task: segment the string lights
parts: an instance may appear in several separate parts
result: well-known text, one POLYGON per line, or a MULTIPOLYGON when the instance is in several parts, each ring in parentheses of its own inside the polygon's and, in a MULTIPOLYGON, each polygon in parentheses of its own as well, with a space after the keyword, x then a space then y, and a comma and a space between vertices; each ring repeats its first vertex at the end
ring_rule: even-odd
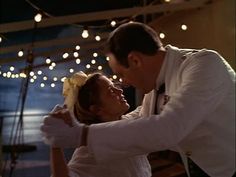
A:
MULTIPOLYGON (((59 79, 63 83, 66 77, 64 76, 60 78, 56 77, 53 77, 50 81, 47 76, 43 76, 42 78, 44 82, 40 82, 40 78, 39 80, 41 89, 47 86, 50 86, 52 88, 56 87, 55 81, 56 83, 59 79), (47 81, 47 82, 52 82, 48 84, 44 83, 47 81)), ((25 73, 15 74, 11 73, 16 70, 14 66, 10 66, 9 69, 10 71, 3 73, 0 70, 0 75, 1 73, 3 77, 10 78, 26 78, 26 74, 25 73)), ((37 70, 39 71, 31 71, 29 74, 30 78, 31 77, 29 81, 30 81, 31 84, 36 84, 36 82, 41 75, 43 74, 42 70, 37 70), (37 77, 36 75, 37 73, 37 77)), ((98 65, 97 68, 98 70, 102 70, 103 69, 102 65, 98 65)), ((72 68, 70 68, 69 71, 70 73, 74 73, 76 71, 72 68)), ((92 64, 96 64, 96 60, 94 59, 90 61, 92 64)), ((113 75, 112 78, 112 80, 118 79, 116 75, 113 75)), ((91 65, 87 63, 86 68, 91 68, 91 65)), ((52 67, 55 66, 54 62, 52 62, 50 66, 52 67)), ((48 56, 47 59, 49 59, 48 56)), ((77 59, 78 61, 78 58, 77 59)))
MULTIPOLYGON (((75 63, 78 65, 81 63, 81 59, 77 57, 79 56, 78 50, 82 49, 80 45, 76 45, 73 52, 73 55, 75 63)), ((0 74, 4 77, 10 78, 10 76, 13 78, 23 78, 27 76, 23 73, 17 74, 13 74, 9 72, 5 73, 0 72, 2 73, 0 74)), ((50 64, 49 69, 52 70, 53 70, 56 65, 56 62, 51 62, 53 61, 49 58, 51 57, 46 57, 45 60, 46 64, 50 64)), ((55 78, 52 78, 52 83, 54 83, 54 84, 49 84, 49 86, 54 87, 56 86, 55 83, 53 82, 57 82, 59 80, 62 82, 64 82, 65 76, 64 76, 60 78, 53 77, 55 78)), ((91 68, 91 64, 92 64, 94 65, 97 63, 95 59, 92 59, 90 65, 89 63, 85 64, 85 66, 87 69, 91 68)), ((30 75, 32 78, 30 80, 31 83, 35 83, 36 79, 39 79, 34 74, 30 74, 30 75)), ((112 75, 111 78, 113 80, 119 80, 119 82, 122 82, 122 79, 118 78, 116 75, 112 75)), ((69 53, 68 52, 64 52, 66 53, 63 53, 62 58, 66 59, 67 58, 69 57, 69 53)), ((20 57, 24 55, 23 49, 22 49, 18 52, 18 56, 20 57)), ((159 35, 161 39, 165 38, 165 36, 164 32, 160 32, 159 35)), ((181 27, 182 30, 186 30, 188 25, 182 24, 181 27)), ((103 66, 102 65, 98 65, 97 67, 96 65, 97 70, 101 71, 103 68, 103 66)), ((50 82, 47 76, 43 76, 45 77, 42 77, 44 81, 50 82)), ((98 57, 98 53, 96 52, 95 52, 92 54, 94 58, 96 58, 98 57)), ((70 73, 74 73, 76 71, 72 68, 70 68, 69 71, 70 73)), ((42 82, 40 85, 42 88, 48 85, 42 82)), ((42 75, 43 72, 40 70, 36 72, 38 75, 42 75)), ((97 35, 95 38, 96 41, 99 41, 98 38, 100 39, 100 36, 97 35)), ((109 61, 109 57, 105 57, 105 61, 109 61)), ((14 71, 13 67, 12 69, 11 67, 10 71, 14 71)))
MULTIPOLYGON (((42 88, 46 86, 56 87, 56 86, 55 82, 59 81, 64 82, 66 76, 59 77, 52 77, 50 80, 50 77, 45 75, 45 71, 43 77, 43 71, 39 70, 36 72, 38 75, 37 77, 34 72, 30 73, 31 78, 30 81, 31 83, 40 82, 40 78, 42 78, 44 82, 39 83, 41 88, 42 88)), ((104 69, 104 63, 100 64, 98 58, 103 57, 107 61, 109 61, 109 57, 98 56, 98 52, 95 52, 92 54, 95 59, 90 60, 90 62, 87 58, 87 63, 84 64, 86 69, 88 69, 92 67, 94 70, 94 68, 100 71, 104 69)), ((70 55, 68 52, 71 52, 71 56, 73 56, 70 58, 74 57, 73 60, 77 65, 80 65, 82 60, 81 58, 78 58, 80 55, 78 51, 81 50, 81 46, 77 44, 78 45, 75 45, 73 50, 63 53, 62 57, 63 59, 67 59, 70 55)), ((7 78, 25 78, 26 74, 22 72, 20 73, 11 73, 16 70, 15 67, 11 66, 7 72, 0 71, 0 75, 7 78)), ((109 24, 105 23, 107 24, 99 27, 103 28, 110 28, 110 26, 114 28, 115 27, 125 22, 129 22, 131 23, 135 20, 135 16, 134 16, 124 20, 123 21, 111 20, 109 24)), ((87 27, 89 26, 75 25, 83 29, 82 33, 81 34, 82 38, 86 39, 90 36, 89 32, 91 32, 92 34, 91 26, 87 27)), ((45 57, 45 62, 50 70, 53 70, 56 66, 57 61, 53 62, 50 58, 51 57, 45 57)), ((39 23, 43 20, 43 16, 45 12, 41 13, 36 14, 34 17, 35 22, 39 23)), ((93 33, 96 33, 90 35, 94 37, 92 38, 97 42, 101 41, 102 37, 96 32, 93 33)), ((169 36, 164 33, 166 31, 163 31, 158 34, 161 39, 168 38, 168 37, 169 36)), ((122 79, 117 77, 117 75, 113 75, 109 78, 112 80, 117 80, 122 83, 122 79)), ((187 25, 183 23, 183 24, 179 25, 181 26, 181 30, 185 31, 188 29, 187 25)), ((24 55, 24 51, 22 48, 18 53, 18 57, 23 57, 24 55)), ((69 72, 70 73, 74 73, 76 70, 70 67, 69 72)), ((172 0, 165 0, 165 2, 169 2, 172 0)), ((2 37, 0 37, 0 42, 2 42, 2 37)), ((83 59, 84 63, 85 59, 83 59)))

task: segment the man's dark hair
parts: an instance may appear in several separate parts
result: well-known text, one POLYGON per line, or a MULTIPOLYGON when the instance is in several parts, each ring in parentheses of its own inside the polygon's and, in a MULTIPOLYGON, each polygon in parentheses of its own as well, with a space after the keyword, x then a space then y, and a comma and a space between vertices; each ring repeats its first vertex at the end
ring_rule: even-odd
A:
POLYGON ((106 53, 112 53, 120 64, 126 67, 129 67, 128 60, 127 61, 128 54, 132 51, 137 51, 147 55, 154 55, 161 46, 162 48, 162 44, 157 34, 153 29, 146 25, 142 23, 134 22, 130 23, 126 23, 121 25, 112 32, 109 37, 106 44, 106 53))

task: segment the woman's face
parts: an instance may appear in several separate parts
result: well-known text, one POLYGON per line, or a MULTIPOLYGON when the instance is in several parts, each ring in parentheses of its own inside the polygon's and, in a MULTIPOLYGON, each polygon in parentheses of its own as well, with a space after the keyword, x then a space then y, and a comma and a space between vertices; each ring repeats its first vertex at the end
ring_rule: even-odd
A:
POLYGON ((114 85, 107 77, 103 76, 102 76, 98 79, 99 93, 100 102, 99 107, 99 115, 104 122, 107 121, 113 121, 119 119, 119 117, 129 110, 129 105, 125 99, 123 94, 123 90, 114 86, 114 85))

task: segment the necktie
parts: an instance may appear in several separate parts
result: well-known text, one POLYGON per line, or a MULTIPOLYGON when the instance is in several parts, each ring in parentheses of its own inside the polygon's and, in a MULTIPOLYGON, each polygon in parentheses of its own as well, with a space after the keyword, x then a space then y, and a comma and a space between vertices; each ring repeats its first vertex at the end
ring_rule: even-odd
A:
POLYGON ((154 114, 159 114, 158 109, 158 105, 159 107, 158 102, 159 95, 160 95, 164 93, 165 93, 165 84, 161 84, 158 90, 154 90, 156 91, 156 97, 154 110, 154 114))
POLYGON ((211 177, 207 174, 196 164, 188 157, 187 159, 189 170, 190 176, 193 177, 211 177))

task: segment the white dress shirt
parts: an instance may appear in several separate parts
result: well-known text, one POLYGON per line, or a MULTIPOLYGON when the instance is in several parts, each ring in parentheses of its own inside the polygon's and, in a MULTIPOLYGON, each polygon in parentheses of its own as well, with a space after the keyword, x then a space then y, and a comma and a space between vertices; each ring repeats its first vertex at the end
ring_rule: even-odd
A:
POLYGON ((133 119, 125 121, 119 121, 101 124, 93 125, 89 128, 88 143, 89 151, 95 156, 96 160, 102 162, 125 158, 160 150, 173 149, 179 152, 185 164, 186 155, 190 158, 211 177, 231 177, 235 171, 235 72, 217 52, 204 49, 198 51, 189 49, 180 49, 170 46, 166 47, 167 53, 160 74, 156 81, 157 89, 164 81, 166 88, 166 94, 170 99, 162 111, 159 115, 153 115, 154 104, 155 96, 153 91, 145 95, 141 109, 139 112, 140 119, 133 119))

